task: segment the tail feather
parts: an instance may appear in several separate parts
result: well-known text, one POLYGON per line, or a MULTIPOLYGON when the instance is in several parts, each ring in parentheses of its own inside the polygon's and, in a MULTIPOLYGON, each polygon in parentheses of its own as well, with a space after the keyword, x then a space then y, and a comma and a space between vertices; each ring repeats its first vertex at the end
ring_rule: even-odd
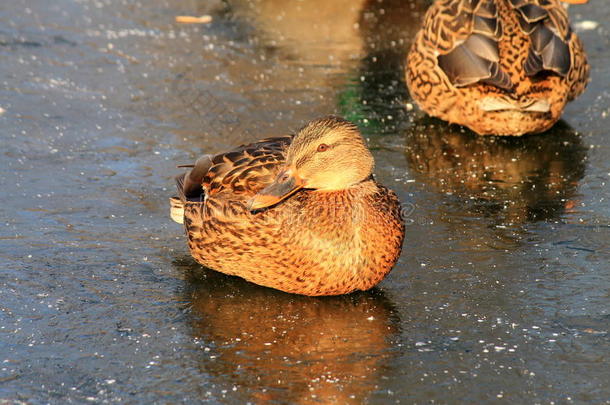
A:
POLYGON ((175 177, 178 196, 170 198, 170 217, 176 222, 182 224, 184 219, 184 203, 189 199, 195 198, 199 199, 204 191, 202 185, 204 177, 213 164, 212 159, 212 155, 204 155, 196 161, 194 165, 182 165, 178 167, 192 167, 191 170, 175 177))
POLYGON ((483 110, 488 112, 493 111, 510 111, 510 110, 526 112, 539 112, 544 113, 550 111, 550 104, 548 100, 540 98, 541 99, 532 98, 524 100, 516 100, 505 97, 500 97, 488 96, 479 100, 479 107, 483 110))
POLYGON ((202 155, 195 163, 193 168, 184 175, 179 177, 181 181, 177 178, 178 187, 182 194, 186 198, 196 198, 200 197, 203 191, 202 183, 205 175, 213 165, 212 159, 212 155, 202 155))
POLYGON ((184 202, 178 197, 170 197, 170 217, 176 222, 183 225, 184 219, 184 202))

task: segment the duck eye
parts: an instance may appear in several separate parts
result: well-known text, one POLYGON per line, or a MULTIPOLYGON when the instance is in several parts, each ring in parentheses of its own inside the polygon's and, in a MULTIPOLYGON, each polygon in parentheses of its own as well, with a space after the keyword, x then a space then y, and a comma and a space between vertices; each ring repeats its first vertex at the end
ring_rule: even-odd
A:
POLYGON ((330 147, 326 144, 319 144, 317 148, 317 152, 323 152, 328 150, 329 148, 330 147))

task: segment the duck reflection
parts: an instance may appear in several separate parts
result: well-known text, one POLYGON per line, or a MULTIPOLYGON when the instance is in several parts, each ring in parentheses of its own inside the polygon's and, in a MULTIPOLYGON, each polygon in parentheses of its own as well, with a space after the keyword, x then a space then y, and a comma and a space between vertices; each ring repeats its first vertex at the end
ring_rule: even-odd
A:
POLYGON ((514 139, 476 137, 471 132, 425 116, 408 129, 406 155, 409 166, 416 178, 440 192, 475 199, 474 208, 487 215, 501 218, 504 222, 519 223, 557 219, 567 210, 574 206, 578 182, 585 174, 586 150, 579 135, 565 123, 561 122, 545 134, 514 139))
POLYGON ((389 114, 396 120, 403 116, 406 88, 403 69, 406 53, 417 30, 427 5, 427 0, 402 1, 398 0, 339 0, 335 1, 309 0, 291 1, 269 0, 192 0, 188 9, 200 14, 213 13, 216 23, 209 27, 210 32, 218 36, 211 44, 218 42, 218 46, 202 48, 199 42, 190 47, 203 53, 206 63, 185 67, 179 63, 170 69, 176 73, 170 93, 176 97, 172 120, 181 123, 182 129, 176 132, 182 140, 188 138, 186 147, 203 144, 207 151, 211 143, 215 148, 257 139, 262 134, 277 134, 277 128, 292 127, 313 116, 338 113, 365 126, 376 120, 384 122, 389 114), (384 109, 378 118, 372 104, 384 109))
POLYGON ((218 358, 211 362, 207 354, 202 356, 201 367, 224 383, 237 386, 240 392, 257 393, 247 400, 259 403, 278 401, 285 403, 362 403, 379 382, 385 363, 389 361, 391 342, 398 332, 398 318, 391 304, 379 290, 336 297, 315 298, 292 295, 253 285, 240 279, 205 270, 186 260, 175 264, 187 272, 186 289, 187 299, 192 307, 191 323, 194 337, 213 347, 218 358))
MULTIPOLYGON (((418 0, 407 2, 400 0, 338 0, 334 1, 306 0, 288 2, 280 0, 229 0, 230 14, 238 20, 251 24, 259 35, 258 39, 264 48, 276 50, 282 61, 315 66, 336 66, 347 70, 352 66, 358 66, 362 58, 374 60, 376 64, 398 75, 404 81, 403 67, 412 39, 419 28, 422 17, 429 3, 429 0, 418 0)), ((328 75, 317 72, 322 80, 328 80, 328 75)))
POLYGON ((228 0, 232 15, 242 21, 246 21, 253 26, 260 35, 261 44, 268 50, 275 50, 285 62, 295 61, 301 64, 309 64, 326 66, 337 65, 358 57, 362 48, 362 41, 359 31, 358 21, 362 10, 367 0, 338 0, 334 1, 312 0, 291 1, 277 0, 228 0))

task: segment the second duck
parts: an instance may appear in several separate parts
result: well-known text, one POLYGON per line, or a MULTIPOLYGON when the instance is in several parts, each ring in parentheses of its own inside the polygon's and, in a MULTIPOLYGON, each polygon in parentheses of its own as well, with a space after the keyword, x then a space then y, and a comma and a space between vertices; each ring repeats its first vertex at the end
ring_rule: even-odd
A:
POLYGON ((543 132, 552 126, 561 116, 565 105, 583 92, 588 81, 589 67, 581 41, 571 29, 566 10, 558 0, 437 0, 429 9, 407 59, 406 79, 411 95, 420 107, 429 114, 450 122, 464 125, 480 134, 513 135, 543 132))

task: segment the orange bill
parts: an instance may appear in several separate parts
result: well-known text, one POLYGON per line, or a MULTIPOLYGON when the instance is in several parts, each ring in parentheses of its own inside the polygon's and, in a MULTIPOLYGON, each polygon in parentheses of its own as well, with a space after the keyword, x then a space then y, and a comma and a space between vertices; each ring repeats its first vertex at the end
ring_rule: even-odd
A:
POLYGON ((249 205, 249 209, 252 211, 272 206, 287 198, 303 187, 304 183, 303 181, 293 169, 287 169, 280 172, 274 181, 268 186, 262 190, 251 199, 249 205))

